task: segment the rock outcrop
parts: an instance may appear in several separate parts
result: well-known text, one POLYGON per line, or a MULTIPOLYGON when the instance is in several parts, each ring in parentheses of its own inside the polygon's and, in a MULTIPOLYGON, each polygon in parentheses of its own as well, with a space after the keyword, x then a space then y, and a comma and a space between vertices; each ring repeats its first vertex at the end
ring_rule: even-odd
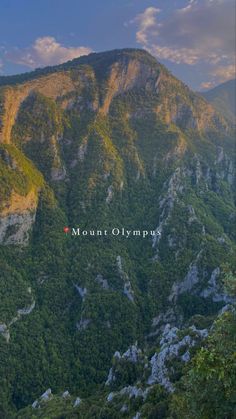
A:
POLYGON ((38 202, 38 196, 36 190, 31 190, 26 196, 22 196, 18 194, 13 191, 9 199, 5 204, 0 214, 0 244, 9 245, 25 245, 28 243, 30 231, 35 220, 36 213, 38 202))
POLYGON ((20 320, 23 316, 27 316, 28 315, 34 310, 35 306, 35 301, 33 301, 30 305, 22 308, 17 309, 17 311, 16 316, 11 319, 7 324, 5 323, 0 323, 0 334, 6 339, 7 343, 9 342, 10 338, 10 327, 15 323, 20 320))
POLYGON ((168 323, 163 332, 162 336, 160 340, 160 351, 154 354, 150 361, 152 370, 151 376, 148 379, 148 384, 150 385, 156 383, 158 383, 165 387, 166 391, 172 392, 174 391, 174 387, 169 378, 168 368, 166 364, 168 360, 169 361, 179 357, 181 361, 186 362, 190 361, 190 354, 189 349, 195 346, 197 342, 197 340, 205 338, 209 335, 207 329, 197 330, 195 326, 188 328, 192 335, 187 335, 180 339, 179 339, 178 335, 180 331, 177 327, 171 327, 168 323), (179 351, 183 348, 185 348, 185 352, 180 356, 179 351), (194 332, 195 338, 191 337, 194 332))

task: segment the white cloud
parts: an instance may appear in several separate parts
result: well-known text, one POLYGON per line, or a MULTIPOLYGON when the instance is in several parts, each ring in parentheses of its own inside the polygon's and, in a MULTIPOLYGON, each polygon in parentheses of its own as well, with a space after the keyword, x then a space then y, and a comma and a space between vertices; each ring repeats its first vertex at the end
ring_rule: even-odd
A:
POLYGON ((212 81, 208 82, 202 82, 200 86, 200 88, 205 90, 205 89, 207 90, 212 88, 213 86, 214 88, 214 82, 210 82, 212 81))
POLYGON ((235 65, 233 64, 226 66, 221 66, 214 69, 211 73, 216 79, 220 80, 220 82, 223 82, 227 80, 232 79, 236 77, 235 70, 235 65))
POLYGON ((200 86, 201 89, 208 89, 212 88, 218 84, 222 83, 229 80, 234 79, 236 76, 236 72, 234 63, 230 65, 223 65, 215 68, 209 72, 210 78, 211 76, 211 81, 202 82, 200 86))
POLYGON ((203 62, 213 67, 217 66, 229 68, 234 64, 235 54, 235 5, 234 0, 191 0, 182 9, 174 9, 167 15, 162 15, 161 10, 151 6, 133 20, 138 26, 136 37, 137 42, 160 59, 168 60, 175 63, 192 65, 203 62))
POLYGON ((153 7, 149 7, 141 14, 137 16, 133 22, 136 20, 140 24, 140 28, 136 35, 137 42, 144 44, 148 43, 148 31, 151 29, 155 28, 156 24, 156 16, 161 10, 157 8, 153 7))
POLYGON ((78 57, 80 56, 89 54, 92 50, 87 47, 66 47, 57 42, 55 38, 50 36, 44 36, 46 37, 37 38, 32 46, 25 48, 14 48, 13 50, 5 52, 5 59, 16 64, 24 65, 33 69, 33 68, 59 64, 78 57))

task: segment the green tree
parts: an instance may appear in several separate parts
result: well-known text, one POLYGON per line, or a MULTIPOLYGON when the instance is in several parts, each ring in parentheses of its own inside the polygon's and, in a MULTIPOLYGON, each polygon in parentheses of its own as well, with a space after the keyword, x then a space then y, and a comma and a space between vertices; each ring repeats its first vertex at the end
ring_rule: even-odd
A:
POLYGON ((201 419, 231 419, 235 417, 236 413, 236 316, 235 311, 225 313, 217 319, 214 325, 214 329, 208 340, 206 347, 200 349, 193 359, 191 367, 183 379, 180 385, 180 390, 173 396, 172 407, 172 418, 178 418, 201 419))

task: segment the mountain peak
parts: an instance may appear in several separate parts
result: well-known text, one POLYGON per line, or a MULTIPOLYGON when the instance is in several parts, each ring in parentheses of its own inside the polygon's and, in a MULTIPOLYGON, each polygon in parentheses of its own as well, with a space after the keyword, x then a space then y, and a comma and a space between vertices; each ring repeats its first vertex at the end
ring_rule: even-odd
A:
POLYGON ((116 49, 108 51, 100 52, 93 52, 88 55, 82 56, 58 65, 41 68, 28 72, 16 75, 8 76, 0 76, 0 86, 13 85, 24 82, 29 81, 34 79, 45 75, 62 71, 67 71, 75 68, 81 65, 89 65, 97 67, 110 65, 116 61, 123 60, 135 59, 146 63, 150 65, 156 65, 159 63, 157 61, 150 53, 143 49, 127 48, 123 49, 116 49))
POLYGON ((1 90, 0 103, 1 111, 0 142, 10 143, 11 136, 11 130, 20 107, 32 92, 37 92, 44 96, 57 102, 58 106, 64 109, 73 108, 87 110, 104 114, 108 114, 115 99, 122 95, 134 92, 135 96, 139 91, 138 97, 142 94, 142 100, 133 101, 129 109, 129 117, 151 113, 157 114, 159 118, 168 124, 173 123, 181 128, 196 129, 201 131, 218 130, 225 133, 227 129, 227 125, 217 112, 198 95, 194 93, 185 85, 169 73, 167 69, 146 51, 138 49, 121 49, 98 53, 93 53, 54 67, 49 67, 20 75, 0 78, 0 86, 1 90))

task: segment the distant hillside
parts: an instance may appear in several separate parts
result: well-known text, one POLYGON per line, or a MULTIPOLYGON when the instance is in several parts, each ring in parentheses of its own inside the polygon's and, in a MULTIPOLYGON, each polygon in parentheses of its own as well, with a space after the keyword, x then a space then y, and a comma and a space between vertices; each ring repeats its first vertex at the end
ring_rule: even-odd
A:
POLYGON ((235 103, 236 81, 236 79, 233 79, 222 84, 206 92, 201 93, 209 102, 213 104, 216 109, 220 112, 228 119, 233 122, 235 121, 236 108, 235 103))

